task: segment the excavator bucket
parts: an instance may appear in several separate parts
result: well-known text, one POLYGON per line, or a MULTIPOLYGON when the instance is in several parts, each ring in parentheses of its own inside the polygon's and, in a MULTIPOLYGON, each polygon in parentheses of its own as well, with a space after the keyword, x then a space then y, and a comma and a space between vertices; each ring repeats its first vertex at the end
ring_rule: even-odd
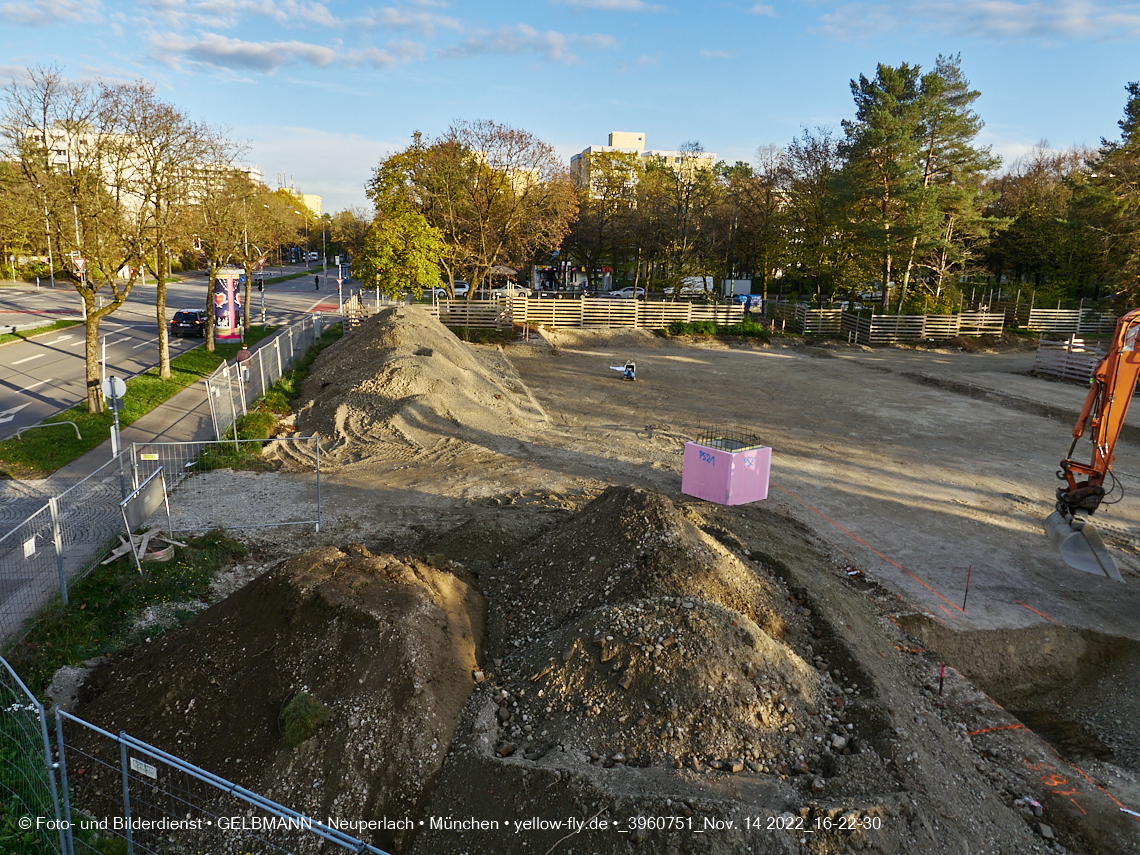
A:
POLYGON ((1044 520, 1044 529, 1049 539, 1067 565, 1075 569, 1123 582, 1122 576, 1098 532, 1081 517, 1074 517, 1071 522, 1059 512, 1055 511, 1044 520))

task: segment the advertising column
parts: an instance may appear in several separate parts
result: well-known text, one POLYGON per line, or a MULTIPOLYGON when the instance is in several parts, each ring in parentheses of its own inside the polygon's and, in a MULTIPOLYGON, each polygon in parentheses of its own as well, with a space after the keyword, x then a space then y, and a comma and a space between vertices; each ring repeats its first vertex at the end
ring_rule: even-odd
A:
POLYGON ((242 308, 241 299, 244 282, 244 270, 233 267, 223 267, 218 272, 215 284, 214 301, 215 340, 222 342, 236 342, 242 339, 242 308))

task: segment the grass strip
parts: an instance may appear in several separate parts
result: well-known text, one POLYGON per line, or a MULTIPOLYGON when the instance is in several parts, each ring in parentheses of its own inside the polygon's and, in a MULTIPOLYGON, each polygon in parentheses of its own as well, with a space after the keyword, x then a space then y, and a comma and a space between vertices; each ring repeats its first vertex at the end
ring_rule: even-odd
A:
POLYGON ((303 277, 312 274, 321 270, 323 268, 314 267, 301 271, 267 279, 264 280, 267 285, 286 281, 303 277))
POLYGON ((719 325, 712 321, 700 321, 688 322, 674 321, 667 325, 664 330, 665 336, 697 335, 751 337, 766 339, 772 334, 760 324, 750 319, 738 323, 727 325, 719 325))
MULTIPOLYGON (((277 434, 277 425, 281 418, 290 414, 294 403, 300 395, 302 383, 320 352, 342 338, 343 328, 340 323, 324 329, 320 339, 308 348, 290 371, 285 372, 271 388, 237 421, 238 438, 269 440, 277 434)), ((200 468, 235 468, 260 469, 266 465, 259 457, 263 443, 249 442, 240 444, 236 450, 230 445, 220 444, 207 450, 200 464, 200 468)), ((233 437, 232 429, 227 435, 233 437)))
POLYGON ((43 326, 0 335, 0 346, 11 343, 27 340, 34 337, 61 330, 84 323, 80 320, 59 320, 43 326))
MULTIPOLYGON (((85 401, 72 408, 45 419, 44 424, 74 421, 83 437, 78 440, 70 426, 30 432, 20 439, 13 438, 0 442, 0 477, 28 479, 44 477, 98 446, 109 437, 113 419, 112 413, 90 414, 85 401)), ((171 378, 165 379, 159 376, 157 367, 127 380, 127 391, 119 418, 121 428, 129 425, 185 388, 210 374, 225 361, 232 360, 241 345, 237 343, 219 343, 212 354, 200 346, 171 359, 171 378)), ((246 344, 252 344, 271 334, 274 327, 251 326, 246 333, 246 344)))
POLYGON ((65 607, 57 593, 31 620, 31 630, 4 655, 35 696, 42 698, 55 670, 65 665, 78 666, 84 661, 158 636, 195 614, 190 604, 205 597, 213 574, 223 566, 243 558, 244 546, 218 530, 186 540, 187 547, 176 547, 175 556, 169 563, 145 563, 140 575, 130 554, 107 565, 97 565, 86 577, 70 583, 69 605, 65 607), (136 624, 136 615, 151 607, 157 607, 153 622, 144 627, 136 624))

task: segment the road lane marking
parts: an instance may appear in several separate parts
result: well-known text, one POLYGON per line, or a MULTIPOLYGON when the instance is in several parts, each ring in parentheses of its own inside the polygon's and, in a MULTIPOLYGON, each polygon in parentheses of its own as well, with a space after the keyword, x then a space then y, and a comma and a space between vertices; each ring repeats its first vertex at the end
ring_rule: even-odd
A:
POLYGON ((74 341, 67 345, 68 347, 73 346, 84 343, 85 339, 79 339, 75 341, 74 341))
POLYGON ((24 359, 11 363, 12 366, 20 365, 34 360, 42 357, 47 354, 39 353, 24 359))
POLYGON ((22 392, 26 392, 46 383, 51 382, 51 377, 43 380, 39 381, 21 389, 22 392))
POLYGON ((151 340, 145 340, 139 343, 140 344, 133 345, 131 349, 135 349, 157 341, 157 339, 153 339, 151 340))
POLYGON ((54 345, 64 341, 68 341, 74 337, 69 335, 68 336, 64 336, 57 339, 49 342, 45 342, 46 345, 54 345))

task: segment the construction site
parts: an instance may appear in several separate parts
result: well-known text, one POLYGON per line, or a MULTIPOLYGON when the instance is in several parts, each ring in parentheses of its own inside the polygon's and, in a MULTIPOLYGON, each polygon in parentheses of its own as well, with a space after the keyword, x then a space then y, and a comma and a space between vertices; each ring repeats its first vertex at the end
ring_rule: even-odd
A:
MULTIPOLYGON (((382 309, 321 354, 304 383, 301 406, 278 425, 282 436, 320 436, 322 524, 243 530, 248 557, 215 577, 211 604, 183 626, 110 657, 84 675, 70 709, 101 729, 129 734, 310 817, 342 821, 365 843, 389 853, 966 853, 1140 853, 1140 695, 1133 676, 1140 659, 1140 445, 1126 429, 1113 466, 1124 499, 1097 512, 1096 525, 1123 581, 1066 567, 1042 530, 1087 388, 1032 375, 1033 349, 1000 339, 879 348, 800 336, 742 339, 658 335, 642 329, 540 329, 505 345, 464 343, 419 306, 382 309), (735 504, 706 501, 681 491, 686 442, 720 438, 723 448, 771 449, 766 498, 735 504), (303 693, 323 709, 313 732, 290 742, 282 732, 282 709, 303 693)), ((228 507, 276 507, 284 519, 317 488, 306 446, 282 441, 265 448, 275 471, 216 470, 196 476, 207 485, 173 507, 175 530, 195 528, 195 496, 225 496, 228 507)))

